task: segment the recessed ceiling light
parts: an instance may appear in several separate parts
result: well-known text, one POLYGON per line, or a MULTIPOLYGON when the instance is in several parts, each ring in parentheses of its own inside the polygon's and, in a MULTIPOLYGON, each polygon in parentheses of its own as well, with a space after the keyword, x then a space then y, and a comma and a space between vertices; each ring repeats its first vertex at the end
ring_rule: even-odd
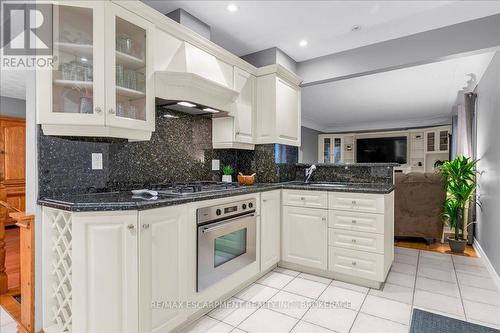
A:
POLYGON ((191 102, 180 101, 182 102, 177 102, 177 104, 182 106, 189 107, 196 107, 196 104, 190 103, 191 102))
POLYGON ((227 5, 226 9, 230 12, 234 12, 238 11, 238 6, 235 4, 231 4, 227 5))
POLYGON ((355 32, 361 30, 361 26, 359 25, 354 25, 353 27, 352 25, 351 31, 355 32))
POLYGON ((203 111, 213 113, 219 113, 220 111, 210 108, 204 108, 203 111))
POLYGON ((163 115, 164 118, 174 119, 178 119, 179 117, 174 115, 168 114, 163 115))
POLYGON ((83 57, 81 59, 82 62, 86 62, 89 60, 87 58, 83 57))
POLYGON ((308 41, 306 40, 302 40, 299 42, 299 46, 302 47, 306 47, 308 45, 308 41))

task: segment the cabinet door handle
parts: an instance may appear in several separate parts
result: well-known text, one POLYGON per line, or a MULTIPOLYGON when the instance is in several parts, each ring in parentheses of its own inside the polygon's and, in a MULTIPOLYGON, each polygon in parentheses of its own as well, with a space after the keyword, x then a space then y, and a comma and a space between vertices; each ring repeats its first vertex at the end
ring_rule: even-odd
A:
POLYGON ((135 225, 134 224, 130 224, 126 227, 130 230, 134 230, 135 229, 135 225))
POLYGON ((301 197, 301 200, 305 200, 305 198, 303 197, 301 197))
POLYGON ((356 266, 357 263, 354 261, 350 264, 352 264, 352 266, 356 266))
POLYGON ((110 114, 115 114, 115 110, 112 108, 110 108, 109 111, 110 114))
POLYGON ((263 203, 267 202, 267 199, 263 199, 262 202, 265 202, 263 203))
POLYGON ((148 224, 143 224, 143 229, 149 229, 150 225, 148 224))
POLYGON ((101 107, 97 107, 96 106, 95 111, 97 114, 101 114, 102 112, 102 108, 101 107))
POLYGON ((326 221, 326 217, 322 217, 322 220, 325 221, 326 221))
POLYGON ((352 224, 356 224, 358 222, 356 220, 352 220, 351 222, 352 224))

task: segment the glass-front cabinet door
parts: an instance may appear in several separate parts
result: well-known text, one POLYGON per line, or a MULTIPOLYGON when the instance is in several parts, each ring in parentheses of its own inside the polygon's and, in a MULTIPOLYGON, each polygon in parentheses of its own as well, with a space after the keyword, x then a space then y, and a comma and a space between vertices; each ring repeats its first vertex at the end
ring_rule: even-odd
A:
POLYGON ((318 161, 321 163, 341 163, 343 160, 343 155, 342 151, 343 139, 342 137, 332 136, 320 136, 319 149, 320 148, 318 161))
POLYGON ((61 2, 53 6, 53 42, 55 60, 52 69, 43 70, 37 70, 37 97, 40 123, 51 124, 104 125, 104 105, 105 101, 104 82, 104 37, 102 33, 104 26, 104 3, 97 1, 72 1, 70 2, 61 2))
POLYGON ((152 50, 150 39, 153 25, 140 17, 113 3, 106 3, 106 64, 107 94, 106 126, 127 128, 141 130, 154 130, 154 93, 152 89, 152 81, 153 77, 152 68, 152 50))

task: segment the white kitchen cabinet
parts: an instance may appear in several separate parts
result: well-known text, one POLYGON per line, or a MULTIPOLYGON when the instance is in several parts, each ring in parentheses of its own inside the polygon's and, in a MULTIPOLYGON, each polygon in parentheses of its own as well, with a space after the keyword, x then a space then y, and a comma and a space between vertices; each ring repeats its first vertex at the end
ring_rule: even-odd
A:
POLYGON ((280 259, 281 245, 281 190, 274 190, 276 191, 263 192, 261 195, 261 271, 265 271, 278 263, 280 259))
POLYGON ((327 192, 321 191, 290 190, 283 190, 283 203, 284 205, 304 207, 317 208, 328 209, 328 199, 327 192))
MULTIPOLYGON (((62 265, 55 274, 57 280, 65 269, 70 270, 71 279, 64 288, 71 290, 70 295, 67 301, 71 303, 69 309, 62 306, 62 311, 66 311, 71 316, 72 332, 138 332, 138 245, 137 212, 131 211, 114 211, 108 212, 74 213, 71 217, 72 230, 71 249, 71 268, 62 265)), ((61 301, 66 293, 62 292, 56 298, 59 305, 64 304, 61 301)), ((62 244, 56 242, 53 252, 60 252, 62 244)), ((56 218, 55 223, 60 223, 60 219, 56 218)), ((46 257, 50 257, 50 253, 46 253, 46 257)), ((62 229, 55 227, 58 231, 62 229)))
POLYGON ((325 270, 327 269, 328 236, 328 232, 327 210, 310 208, 287 206, 283 206, 282 229, 282 261, 307 267, 325 270))
POLYGON ((214 149, 225 148, 254 149, 254 124, 255 86, 256 78, 251 74, 234 66, 234 90, 240 93, 234 103, 232 111, 229 117, 213 118, 212 121, 213 134, 212 136, 214 149))
POLYGON ((327 194, 329 198, 328 261, 328 270, 334 273, 334 277, 349 282, 354 282, 375 288, 379 288, 382 282, 384 282, 394 258, 394 194, 371 194, 363 193, 331 192, 327 194))
POLYGON ((148 140, 154 130, 154 119, 155 113, 153 81, 153 55, 150 41, 153 24, 137 15, 111 2, 91 1, 63 1, 54 6, 54 52, 59 60, 52 70, 37 70, 37 120, 46 135, 119 137, 135 140, 148 140))
POLYGON ((261 144, 275 143, 296 146, 300 146, 301 106, 301 91, 299 86, 301 79, 280 65, 269 65, 258 69, 256 73, 257 79, 256 137, 254 142, 261 144))
POLYGON ((175 306, 176 302, 181 302, 185 294, 186 269, 183 257, 185 243, 186 209, 184 205, 139 211, 139 263, 140 267, 139 282, 139 296, 140 300, 139 311, 139 332, 168 332, 188 318, 186 311, 175 306))

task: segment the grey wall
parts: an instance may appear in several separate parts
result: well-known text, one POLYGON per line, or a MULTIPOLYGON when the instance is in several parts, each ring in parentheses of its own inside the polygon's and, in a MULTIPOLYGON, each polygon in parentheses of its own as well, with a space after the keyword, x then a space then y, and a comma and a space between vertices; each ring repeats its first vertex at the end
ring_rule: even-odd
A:
POLYGON ((322 132, 302 126, 301 129, 301 145, 300 149, 301 153, 301 158, 300 163, 318 163, 318 135, 322 132))
POLYGON ((242 59, 257 67, 261 67, 273 64, 279 64, 291 71, 295 73, 297 72, 297 62, 280 49, 276 47, 273 47, 268 49, 262 50, 257 52, 242 56, 242 59))
POLYGON ((479 178, 479 184, 478 191, 483 207, 477 210, 476 238, 498 274, 500 275, 500 243, 498 239, 500 235, 500 147, 500 132, 497 127, 500 123, 500 52, 497 52, 476 89, 477 95, 477 146, 478 170, 482 173, 479 178))
POLYGON ((164 15, 183 25, 209 40, 211 39, 211 27, 207 24, 200 20, 183 9, 180 8, 164 15))
POLYGON ((21 118, 26 118, 26 104, 25 100, 13 98, 2 96, 0 96, 0 115, 5 116, 21 118))

